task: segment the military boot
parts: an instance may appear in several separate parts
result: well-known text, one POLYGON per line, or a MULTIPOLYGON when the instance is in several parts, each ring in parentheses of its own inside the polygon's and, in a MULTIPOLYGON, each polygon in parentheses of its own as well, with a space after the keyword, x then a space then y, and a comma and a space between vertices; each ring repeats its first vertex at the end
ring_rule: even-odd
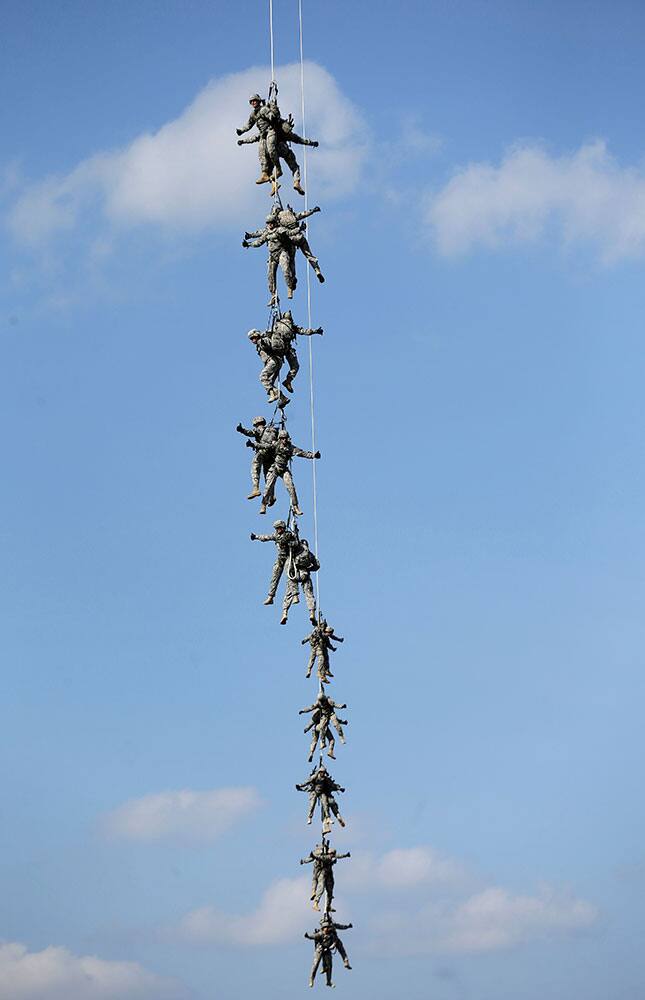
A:
POLYGON ((278 403, 278 408, 283 409, 292 401, 282 393, 280 392, 277 397, 278 403))
MULTIPOLYGON (((303 512, 298 506, 292 508, 294 516, 303 516, 303 512)), ((315 622, 315 618, 311 620, 315 622)))
POLYGON ((267 397, 267 401, 270 403, 277 401, 280 395, 278 388, 272 387, 268 392, 267 397))
POLYGON ((266 172, 262 172, 260 176, 255 183, 259 185, 270 182, 272 180, 266 172))
POLYGON ((288 620, 288 617, 286 613, 283 613, 283 615, 280 621, 280 625, 286 625, 288 620))
POLYGON ((287 295, 288 299, 292 299, 294 290, 293 288, 288 288, 287 295))
POLYGON ((271 192, 272 197, 276 197, 279 190, 281 186, 277 180, 271 180, 272 187, 271 192))
POLYGON ((266 605, 271 605, 274 603, 274 599, 272 595, 268 595, 266 599, 264 600, 263 604, 266 605))
POLYGON ((305 195, 305 192, 301 185, 300 181, 300 177, 296 175, 294 179, 293 187, 296 192, 303 196, 305 195))
POLYGON ((266 512, 266 508, 267 510, 266 504, 267 503, 263 502, 260 507, 258 513, 262 515, 267 513, 266 512))
POLYGON ((261 491, 256 487, 254 487, 250 494, 247 497, 248 500, 251 500, 261 495, 261 491))
POLYGON ((284 380, 282 384, 289 392, 293 392, 293 375, 288 375, 284 380))
POLYGON ((320 283, 324 283, 325 279, 320 269, 316 269, 315 272, 318 279, 320 283))

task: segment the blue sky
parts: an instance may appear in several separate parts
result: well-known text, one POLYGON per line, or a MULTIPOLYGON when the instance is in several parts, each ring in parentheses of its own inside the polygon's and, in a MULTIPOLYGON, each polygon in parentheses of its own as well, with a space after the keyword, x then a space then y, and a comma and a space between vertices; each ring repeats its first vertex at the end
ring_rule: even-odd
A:
MULTIPOLYGON (((347 743, 334 766, 349 826, 334 837, 354 857, 337 870, 338 917, 355 925, 344 937, 354 970, 336 972, 337 987, 356 997, 452 1000, 634 1000, 642 990, 643 801, 643 444, 645 180, 642 120, 644 13, 639 3, 317 3, 304 1, 309 132, 322 143, 309 157, 309 199, 322 207, 309 232, 328 282, 313 288, 313 322, 326 330, 314 343, 322 606, 346 641, 334 658, 334 696, 348 703, 347 743)), ((220 1000, 257 995, 288 1000, 305 990, 312 951, 301 935, 315 925, 299 863, 316 839, 304 823, 306 800, 292 789, 308 772, 300 709, 314 700, 301 639, 308 631, 304 605, 279 629, 279 607, 262 607, 274 552, 247 539, 267 527, 247 499, 249 454, 234 427, 264 410, 257 364, 244 335, 267 318, 263 251, 241 249, 241 234, 261 224, 269 196, 255 186, 256 148, 234 145, 250 92, 268 86, 268 24, 265 4, 7 2, 4 11, 2 184, 2 526, 3 794, 0 977, 3 1000, 220 1000)), ((275 0, 276 53, 282 110, 299 112, 296 4, 275 0)), ((289 425, 296 444, 310 447, 305 343, 289 425)), ((311 536, 311 469, 295 465, 305 534, 311 536)), ((293 317, 306 323, 303 267, 293 317)))

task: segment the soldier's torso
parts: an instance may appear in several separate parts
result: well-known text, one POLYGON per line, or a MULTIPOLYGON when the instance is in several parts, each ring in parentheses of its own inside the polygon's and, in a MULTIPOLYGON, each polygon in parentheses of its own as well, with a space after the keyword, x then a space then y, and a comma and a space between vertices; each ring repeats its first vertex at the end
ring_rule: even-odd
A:
POLYGON ((274 463, 279 471, 285 471, 292 456, 293 452, 291 444, 285 445, 277 444, 276 449, 274 463))

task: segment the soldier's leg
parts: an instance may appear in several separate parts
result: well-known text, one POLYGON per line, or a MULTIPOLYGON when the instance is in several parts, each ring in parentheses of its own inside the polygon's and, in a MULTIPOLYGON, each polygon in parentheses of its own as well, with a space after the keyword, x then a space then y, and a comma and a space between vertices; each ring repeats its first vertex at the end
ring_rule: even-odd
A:
POLYGON ((290 470, 288 468, 283 474, 282 478, 290 498, 292 507, 294 511, 294 513, 301 514, 298 504, 298 499, 290 470))
POLYGON ((343 961, 345 968, 351 968, 346 951, 343 944, 339 938, 336 938, 336 944, 337 950, 341 957, 343 961))
POLYGON ((323 953, 322 948, 316 947, 314 954, 314 958, 311 970, 309 984, 313 988, 315 976, 317 972, 322 958, 323 953))
POLYGON ((288 298, 292 298, 297 284, 297 280, 295 270, 295 254, 283 249, 280 253, 280 266, 282 270, 285 282, 287 288, 288 298))
POLYGON ((331 716, 331 721, 335 728, 340 738, 342 743, 346 742, 341 724, 341 720, 338 719, 335 712, 331 716))
POLYGON ((307 575, 306 579, 302 580, 302 588, 305 596, 307 607, 309 611, 310 620, 313 624, 316 620, 316 605, 313 584, 310 575, 307 575))
POLYGON ((267 154, 269 162, 269 174, 277 179, 282 173, 282 171, 279 160, 278 142, 276 134, 274 130, 270 129, 266 137, 266 142, 267 154))
POLYGON ((286 556, 279 553, 275 560, 270 581, 268 595, 273 602, 277 589, 284 567, 286 560, 286 556))
POLYGON ((319 734, 316 728, 314 728, 309 753, 308 760, 310 763, 313 759, 318 741, 319 737, 319 734))
POLYGON ((304 195, 304 191, 300 188, 300 169, 294 153, 287 142, 281 141, 277 147, 277 151, 280 157, 285 161, 293 176, 293 188, 304 195))
POLYGON ((330 949, 325 949, 323 960, 323 970, 326 976, 326 984, 329 988, 333 986, 332 979, 332 970, 333 964, 332 953, 330 949))
POLYGON ((265 479, 265 487, 261 502, 261 513, 263 507, 266 512, 266 506, 271 504, 272 499, 274 495, 275 482, 278 476, 278 472, 272 465, 265 479))
POLYGON ((345 828, 345 822, 340 813, 338 805, 333 797, 330 797, 329 802, 329 807, 341 826, 345 828))
POLYGON ((280 362, 278 358, 274 357, 270 357, 265 363, 260 375, 260 381, 267 393, 270 397, 275 394, 275 385, 280 369, 280 362))
POLYGON ((269 181, 271 169, 270 161, 268 156, 266 138, 261 136, 258 143, 258 156, 260 164, 260 176, 256 182, 259 184, 269 181))
POLYGON ((319 904, 325 888, 324 877, 322 873, 317 878, 314 892, 311 897, 313 902, 313 909, 317 911, 320 909, 319 904))
POLYGON ((316 807, 317 799, 315 793, 311 792, 309 794, 309 806, 307 818, 307 824, 311 824, 314 813, 316 807))
POLYGON ((316 657, 316 652, 312 646, 310 653, 307 669, 306 676, 308 678, 310 677, 316 657))
POLYGON ((286 378, 284 379, 283 384, 290 392, 293 391, 293 380, 296 376, 299 370, 299 363, 295 349, 293 346, 289 346, 285 352, 285 358, 289 365, 289 371, 286 378))
POLYGON ((277 274, 278 260, 275 254, 270 252, 268 256, 267 265, 268 288, 271 295, 271 304, 275 303, 277 292, 276 278, 277 274))
POLYGON ((325 736, 326 734, 326 742, 329 744, 328 755, 331 759, 335 759, 334 750, 335 746, 335 742, 333 734, 330 728, 327 726, 325 736))
POLYGON ((258 490, 259 485, 261 464, 262 460, 259 452, 255 452, 251 464, 251 474, 252 486, 254 490, 258 490))
POLYGON ((325 873, 324 880, 324 885, 326 896, 325 910, 328 912, 333 911, 332 905, 334 892, 334 881, 333 870, 330 869, 329 871, 325 873))

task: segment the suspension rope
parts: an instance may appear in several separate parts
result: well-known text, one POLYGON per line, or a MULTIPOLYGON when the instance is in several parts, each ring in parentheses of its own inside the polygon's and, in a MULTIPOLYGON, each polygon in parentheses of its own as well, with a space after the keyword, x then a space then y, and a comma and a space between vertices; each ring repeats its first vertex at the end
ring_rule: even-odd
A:
MULTIPOLYGON (((306 138, 305 90, 304 71, 303 26, 302 0, 298 0, 299 31, 300 75, 301 103, 302 135, 306 138)), ((309 369, 310 418, 311 426, 311 451, 315 453, 316 449, 316 431, 314 385, 314 367, 312 338, 308 337, 309 369)), ((317 497, 317 475, 316 462, 314 458, 312 465, 313 520, 314 524, 314 552, 318 560, 318 520, 317 497)), ((304 208, 308 211, 308 195, 307 146, 303 146, 303 172, 305 193, 304 208)), ((308 265, 306 271, 307 295, 308 327, 312 328, 311 307, 311 284, 310 269, 308 265)), ((316 575, 316 595, 318 615, 320 619, 320 571, 316 575)))
POLYGON ((273 0, 269 0, 269 21, 270 43, 271 78, 270 84, 274 83, 275 76, 274 65, 274 45, 273 22, 273 0))

